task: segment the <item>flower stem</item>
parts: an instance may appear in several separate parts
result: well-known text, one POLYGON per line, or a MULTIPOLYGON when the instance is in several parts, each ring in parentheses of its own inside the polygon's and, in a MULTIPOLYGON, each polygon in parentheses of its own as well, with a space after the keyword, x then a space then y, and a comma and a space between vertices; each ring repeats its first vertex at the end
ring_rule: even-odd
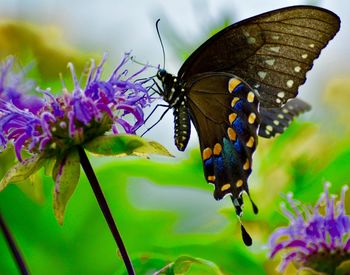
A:
POLYGON ((78 149, 80 157, 80 162, 87 177, 89 181, 94 193, 97 200, 112 234, 115 240, 120 252, 129 275, 134 275, 135 272, 123 242, 112 215, 95 174, 89 161, 84 149, 80 146, 78 146, 78 149))
POLYGON ((23 258, 12 236, 10 231, 5 222, 2 216, 1 211, 0 213, 0 227, 4 235, 10 249, 16 262, 18 267, 21 272, 21 274, 25 275, 29 274, 29 272, 27 268, 23 258))

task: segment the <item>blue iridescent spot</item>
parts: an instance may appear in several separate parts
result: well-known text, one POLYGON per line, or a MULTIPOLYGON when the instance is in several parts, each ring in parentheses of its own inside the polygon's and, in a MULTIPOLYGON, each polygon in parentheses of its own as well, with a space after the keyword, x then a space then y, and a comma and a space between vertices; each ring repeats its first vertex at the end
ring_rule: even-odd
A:
POLYGON ((243 109, 243 100, 242 99, 240 100, 234 105, 233 110, 238 111, 242 111, 243 109))
POLYGON ((244 134, 244 127, 242 121, 240 117, 237 117, 233 123, 232 124, 237 134, 242 135, 244 134))
POLYGON ((209 169, 213 167, 214 162, 213 161, 213 157, 209 157, 211 158, 204 160, 204 163, 205 169, 209 169))
POLYGON ((244 148, 243 147, 241 142, 237 139, 234 143, 234 148, 239 155, 242 153, 243 153, 244 148))
POLYGON ((230 141, 226 138, 224 138, 223 141, 223 157, 228 164, 228 166, 230 166, 237 165, 238 163, 237 155, 233 142, 230 141))
POLYGON ((234 90, 234 93, 237 93, 243 90, 245 87, 244 83, 240 83, 234 90))
POLYGON ((225 169, 224 160, 222 156, 218 156, 214 158, 215 172, 215 174, 219 174, 223 173, 225 169))

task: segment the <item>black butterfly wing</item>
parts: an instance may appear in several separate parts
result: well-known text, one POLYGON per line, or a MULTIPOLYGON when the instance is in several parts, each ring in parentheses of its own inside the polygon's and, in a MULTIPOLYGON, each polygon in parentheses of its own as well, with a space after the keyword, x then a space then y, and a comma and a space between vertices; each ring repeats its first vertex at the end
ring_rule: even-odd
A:
POLYGON ((302 113, 310 110, 311 106, 307 103, 301 100, 296 98, 297 99, 292 99, 287 102, 283 107, 271 108, 267 108, 261 107, 260 112, 261 120, 259 128, 258 135, 265 138, 269 138, 273 137, 277 134, 283 133, 293 119, 297 116, 302 113))
POLYGON ((222 72, 231 72, 245 80, 249 85, 258 91, 260 95, 259 99, 262 107, 278 107, 283 105, 287 100, 296 96, 298 92, 298 87, 306 81, 306 72, 310 70, 313 65, 313 61, 319 56, 320 52, 334 36, 340 28, 340 20, 337 15, 325 9, 309 6, 294 6, 272 11, 241 21, 226 28, 218 33, 208 40, 201 46, 188 58, 179 71, 178 76, 185 81, 189 81, 194 75, 211 71, 222 72))
POLYGON ((241 197, 242 191, 248 192, 247 180, 251 172, 252 156, 257 144, 257 129, 259 122, 258 101, 255 94, 250 87, 232 74, 224 73, 208 73, 198 75, 190 82, 186 86, 188 98, 187 102, 190 115, 199 137, 205 176, 206 180, 215 186, 214 196, 217 200, 222 198, 227 194, 232 194, 237 213, 240 214, 242 201, 241 197))

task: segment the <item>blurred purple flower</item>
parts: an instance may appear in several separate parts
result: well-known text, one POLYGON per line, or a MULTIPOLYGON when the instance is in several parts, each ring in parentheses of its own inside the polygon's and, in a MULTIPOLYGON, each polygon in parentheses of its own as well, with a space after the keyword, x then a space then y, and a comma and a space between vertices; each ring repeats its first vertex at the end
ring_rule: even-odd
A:
POLYGON ((26 72, 28 68, 21 69, 17 72, 15 69, 15 58, 12 56, 8 56, 0 65, 0 99, 7 101, 11 101, 13 104, 21 109, 28 109, 32 111, 30 112, 36 113, 42 106, 41 100, 37 97, 28 94, 34 91, 35 83, 32 79, 25 78, 26 72))
POLYGON ((274 231, 271 236, 269 242, 271 251, 270 256, 272 258, 279 252, 283 250, 286 252, 279 267, 279 271, 283 271, 291 261, 298 267, 308 267, 320 272, 324 272, 332 274, 335 270, 342 262, 350 258, 350 216, 345 213, 345 196, 348 186, 343 186, 340 201, 335 204, 335 196, 329 194, 329 188, 330 184, 326 182, 324 190, 319 200, 313 208, 309 208, 292 198, 292 194, 288 194, 287 198, 291 211, 286 208, 283 203, 281 208, 284 214, 289 220, 289 226, 280 228, 274 231))
MULTIPOLYGON (((133 75, 127 78, 127 71, 121 68, 130 60, 130 54, 125 54, 124 58, 107 80, 101 80, 102 67, 106 59, 106 54, 96 68, 93 61, 89 71, 85 88, 80 87, 73 65, 69 64, 74 84, 74 90, 70 93, 65 86, 62 95, 55 96, 48 90, 37 90, 44 94, 44 98, 35 96, 35 104, 17 104, 14 96, 0 97, 0 146, 5 148, 9 140, 13 141, 17 158, 22 162, 21 151, 26 150, 32 153, 39 153, 44 152, 49 155, 69 148, 74 145, 82 144, 110 130, 115 134, 122 128, 126 133, 133 134, 138 127, 143 124, 144 119, 143 108, 149 105, 152 99, 148 94, 148 90, 143 86, 145 82, 134 81, 135 77, 147 68, 146 66, 133 75), (125 119, 129 116, 133 117, 134 122, 125 119)), ((2 75, 6 75, 9 70, 5 65, 2 69, 2 75)), ((19 102, 27 98, 19 96, 19 102)), ((20 80, 19 76, 14 79, 20 80)))

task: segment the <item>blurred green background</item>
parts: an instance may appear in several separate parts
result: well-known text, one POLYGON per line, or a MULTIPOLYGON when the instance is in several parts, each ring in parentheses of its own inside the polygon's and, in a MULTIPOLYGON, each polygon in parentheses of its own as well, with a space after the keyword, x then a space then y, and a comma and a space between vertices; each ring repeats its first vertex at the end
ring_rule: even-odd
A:
MULTIPOLYGON (((250 178, 251 195, 261 211, 255 216, 247 200, 243 218, 244 224, 254 241, 253 246, 247 248, 241 240, 239 224, 230 200, 214 201, 211 188, 204 180, 197 139, 194 130, 189 148, 185 153, 178 153, 173 143, 173 123, 170 114, 146 136, 163 144, 175 155, 175 159, 153 157, 149 160, 134 158, 119 159, 90 157, 136 270, 137 274, 150 274, 175 261, 194 262, 186 274, 218 274, 218 269, 225 274, 276 274, 275 269, 279 261, 268 259, 267 239, 274 228, 287 224, 279 208, 283 193, 293 192, 296 198, 312 204, 317 200, 326 180, 332 183, 331 193, 339 193, 341 186, 349 182, 350 144, 349 140, 350 126, 350 76, 349 53, 350 4, 345 1, 288 1, 288 5, 313 4, 327 8, 338 14, 342 20, 342 28, 336 37, 322 53, 300 91, 301 96, 313 105, 313 111, 297 119, 284 134, 272 140, 260 139, 254 158, 253 174, 250 178)), ((0 1, 0 58, 14 53, 23 66, 34 61, 33 69, 29 74, 43 88, 50 86, 60 92, 58 73, 62 72, 68 83, 67 62, 71 60, 80 71, 91 57, 99 59, 105 51, 110 52, 106 73, 110 72, 124 52, 131 48, 140 61, 148 61, 155 65, 161 62, 162 56, 154 26, 155 18, 161 18, 161 32, 166 45, 168 71, 176 72, 186 56, 215 31, 235 21, 266 11, 286 6, 283 1, 248 1, 244 4, 238 1, 168 1, 145 1, 141 3, 134 0, 128 3, 115 3, 111 1, 91 2, 77 1, 73 3, 53 1, 40 5, 35 1, 0 1)), ((43 194, 32 194, 33 199, 17 186, 11 185, 0 194, 0 208, 33 274, 125 274, 125 268, 84 174, 67 208, 64 225, 59 226, 54 217, 52 207, 53 180, 43 175, 43 194)), ((3 238, 0 233, 0 274, 18 274, 17 269, 3 238)), ((296 274, 291 265, 284 274, 296 274)), ((160 117, 161 112, 154 115, 154 121, 160 117)), ((1 163, 0 170, 2 174, 5 165, 1 163)))

